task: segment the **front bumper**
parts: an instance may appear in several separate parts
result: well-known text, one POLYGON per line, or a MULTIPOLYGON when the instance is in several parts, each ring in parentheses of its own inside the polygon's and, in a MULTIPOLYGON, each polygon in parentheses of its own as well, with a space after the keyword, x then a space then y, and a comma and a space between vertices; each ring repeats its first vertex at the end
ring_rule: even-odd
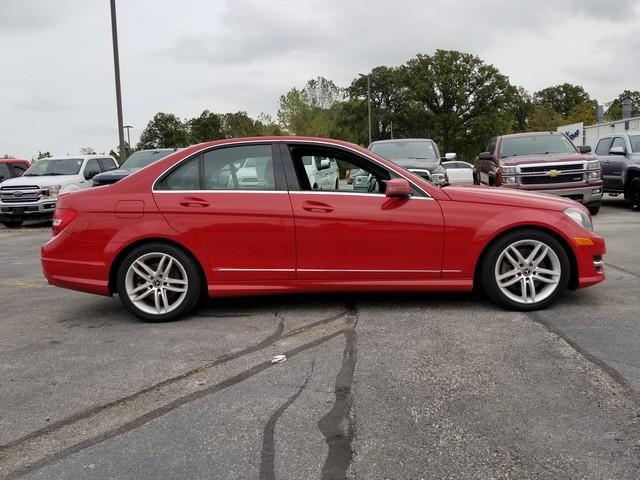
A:
POLYGON ((18 203, 0 203, 0 220, 34 219, 39 218, 52 218, 56 207, 57 199, 55 198, 41 201, 42 202, 18 203))
POLYGON ((534 193, 538 193, 549 194, 569 198, 586 205, 599 202, 602 200, 604 191, 601 183, 593 183, 595 184, 560 188, 546 188, 518 185, 510 185, 504 184, 503 187, 509 188, 513 188, 534 193))

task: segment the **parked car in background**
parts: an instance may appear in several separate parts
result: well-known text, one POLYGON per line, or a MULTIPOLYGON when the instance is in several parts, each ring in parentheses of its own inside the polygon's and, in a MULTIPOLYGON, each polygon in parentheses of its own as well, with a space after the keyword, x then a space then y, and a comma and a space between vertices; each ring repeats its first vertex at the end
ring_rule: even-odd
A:
POLYGON ((477 183, 475 166, 460 160, 453 160, 451 161, 445 161, 441 163, 447 172, 448 182, 453 185, 458 184, 473 184, 477 183))
POLYGON ((480 284, 493 300, 509 309, 530 310, 548 307, 564 289, 590 286, 603 280, 604 240, 593 232, 588 209, 570 200, 512 190, 455 186, 437 187, 369 150, 341 141, 294 137, 266 137, 246 139, 229 139, 194 146, 163 159, 107 188, 94 188, 59 197, 51 238, 41 249, 42 270, 50 284, 102 295, 118 294, 127 310, 148 321, 168 321, 185 315, 197 305, 202 295, 218 296, 337 291, 470 291, 480 284), (338 182, 338 189, 319 190, 305 166, 310 157, 339 163, 342 171, 361 169, 375 179, 374 188, 361 193, 345 182, 338 182), (255 186, 217 181, 225 174, 248 159, 271 157, 255 186))
POLYGON ((475 162, 475 166, 480 183, 493 186, 525 190, 540 193, 547 193, 570 198, 586 205, 592 215, 598 214, 603 196, 603 184, 600 164, 588 146, 575 147, 565 134, 557 132, 532 132, 498 136, 489 141, 485 152, 480 153, 475 162))
POLYGON ((595 153, 601 165, 604 184, 604 192, 617 195, 622 193, 629 202, 634 210, 640 210, 640 132, 625 132, 612 134, 599 138, 595 153))
POLYGON ((25 220, 32 219, 52 218, 59 195, 84 189, 91 186, 91 181, 94 176, 102 172, 114 169, 117 165, 113 157, 102 155, 75 155, 77 156, 47 158, 40 160, 25 171, 21 177, 7 180, 0 185, 0 222, 9 227, 19 227, 25 220))
POLYGON ((11 178, 20 177, 29 168, 31 164, 28 160, 19 159, 15 158, 0 158, 0 183, 11 178))
POLYGON ((437 144, 432 139, 402 139, 398 140, 385 140, 372 142, 368 149, 407 170, 422 177, 435 185, 443 185, 447 183, 446 171, 441 164, 440 155, 437 144))
POLYGON ((115 183, 123 178, 140 169, 176 151, 176 148, 168 148, 164 149, 140 150, 133 153, 118 167, 107 172, 96 175, 93 179, 92 186, 100 186, 115 183))
POLYGON ((311 185, 314 190, 337 190, 339 187, 339 168, 336 160, 318 156, 305 156, 303 159, 304 168, 307 173, 311 185))

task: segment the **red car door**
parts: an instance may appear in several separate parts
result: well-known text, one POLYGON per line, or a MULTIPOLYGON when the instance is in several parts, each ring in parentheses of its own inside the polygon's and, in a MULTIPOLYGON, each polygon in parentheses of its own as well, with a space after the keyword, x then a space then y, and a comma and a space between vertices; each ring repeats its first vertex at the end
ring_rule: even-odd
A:
POLYGON ((274 150, 270 144, 223 146, 206 152, 183 162, 158 181, 154 189, 154 197, 160 211, 172 227, 195 243, 207 257, 216 281, 235 281, 286 280, 295 278, 295 236, 291 205, 286 189, 279 156, 279 148, 274 150))
POLYGON ((420 280, 437 278, 441 276, 444 226, 442 211, 438 203, 416 189, 415 195, 407 199, 392 199, 384 196, 384 181, 395 175, 379 165, 349 152, 302 145, 292 145, 287 149, 293 163, 300 189, 290 191, 296 230, 297 278, 303 280, 325 280, 329 281, 350 280, 420 280), (304 158, 307 154, 337 159, 341 172, 337 190, 312 191, 304 167, 304 158), (348 184, 345 172, 361 169, 372 174, 367 186, 348 184))

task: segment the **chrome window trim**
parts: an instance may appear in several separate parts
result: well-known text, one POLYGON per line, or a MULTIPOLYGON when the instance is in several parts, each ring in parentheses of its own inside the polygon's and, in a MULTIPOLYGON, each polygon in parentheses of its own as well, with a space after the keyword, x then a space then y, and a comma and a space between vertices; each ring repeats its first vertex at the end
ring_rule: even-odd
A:
POLYGON ((317 140, 295 139, 288 139, 262 140, 258 139, 238 142, 230 141, 221 143, 213 147, 210 145, 200 148, 163 171, 152 183, 152 193, 158 193, 164 190, 156 190, 155 187, 159 179, 164 176, 167 172, 181 163, 184 162, 205 151, 225 146, 234 145, 240 146, 245 144, 264 143, 262 144, 289 143, 294 143, 315 144, 326 145, 335 148, 341 148, 349 151, 357 155, 363 156, 382 168, 389 170, 408 181, 412 186, 432 200, 431 195, 421 187, 415 183, 401 172, 392 167, 383 164, 369 155, 361 152, 351 147, 343 145, 337 145, 332 142, 317 140))
POLYGON ((261 193, 264 194, 286 194, 291 193, 285 190, 260 190, 249 189, 245 190, 156 190, 151 193, 166 194, 170 193, 191 194, 197 194, 195 193, 204 194, 219 193, 244 194, 242 193, 257 194, 261 193))

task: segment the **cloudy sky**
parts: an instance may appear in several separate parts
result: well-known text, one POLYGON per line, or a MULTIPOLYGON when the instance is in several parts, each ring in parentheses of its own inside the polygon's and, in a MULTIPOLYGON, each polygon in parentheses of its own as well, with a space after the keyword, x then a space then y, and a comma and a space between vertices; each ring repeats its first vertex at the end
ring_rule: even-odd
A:
MULTIPOLYGON (((158 110, 189 118, 207 109, 217 112, 245 110, 253 116, 263 112, 276 116, 278 97, 293 86, 302 86, 309 78, 324 76, 345 87, 358 74, 378 65, 400 65, 419 52, 428 54, 439 48, 471 52, 499 68, 514 83, 532 91, 564 82, 581 84, 600 102, 608 102, 626 88, 640 90, 640 0, 392 0, 117 0, 125 124, 133 125, 132 144, 148 121, 158 110)), ((109 0, 1 0, 0 13, 0 156, 6 154, 30 158, 43 149, 56 154, 77 153, 81 147, 91 147, 100 153, 117 145, 117 130, 111 42, 109 0)))

